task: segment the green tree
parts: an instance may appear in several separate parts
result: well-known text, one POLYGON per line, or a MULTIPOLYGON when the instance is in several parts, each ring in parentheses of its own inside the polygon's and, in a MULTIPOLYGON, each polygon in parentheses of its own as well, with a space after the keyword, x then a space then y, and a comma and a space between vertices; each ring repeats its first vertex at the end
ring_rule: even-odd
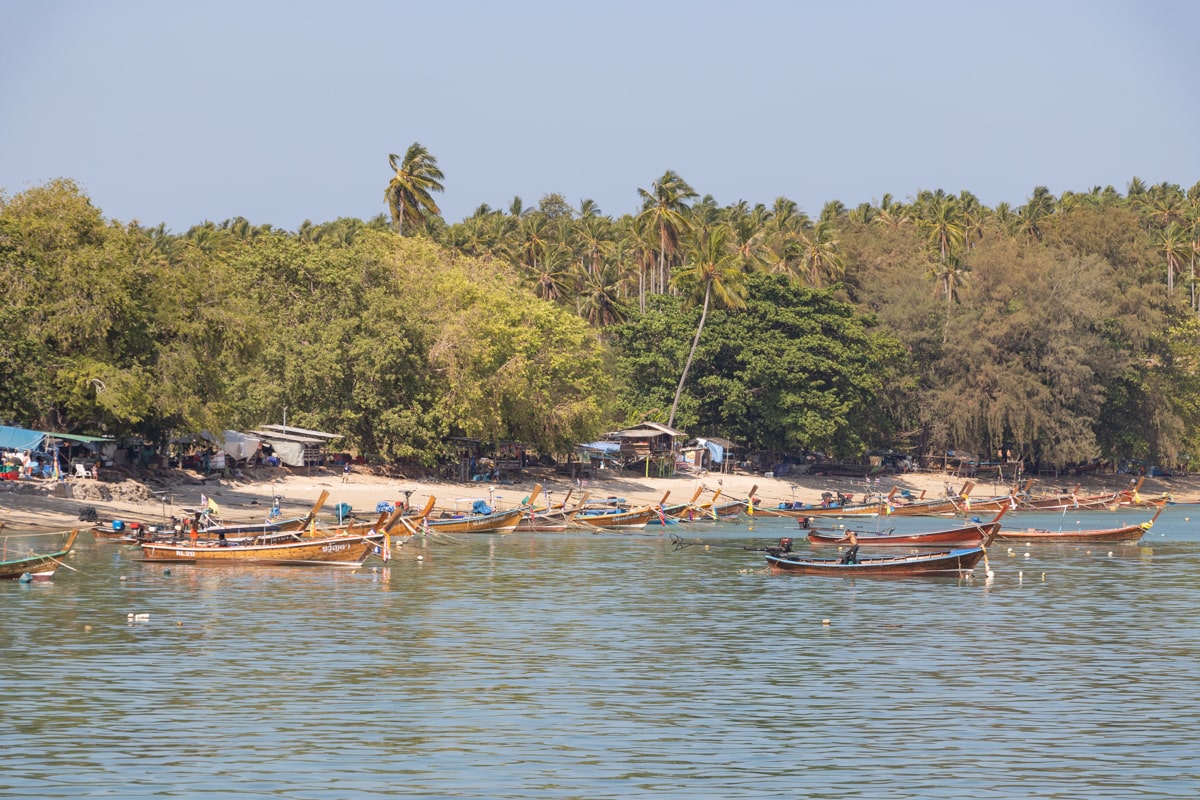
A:
POLYGON ((665 292, 668 277, 667 257, 678 249, 680 236, 688 227, 688 221, 685 215, 688 200, 697 197, 698 193, 674 171, 668 170, 659 180, 653 183, 650 190, 638 189, 639 196, 643 199, 643 210, 639 216, 651 224, 658 237, 658 284, 652 283, 650 291, 654 291, 656 285, 665 292))
POLYGON ((730 246, 728 227, 718 226, 701 234, 683 270, 675 276, 674 284, 687 294, 691 302, 701 304, 701 313, 689 353, 675 392, 667 425, 673 425, 681 394, 705 324, 710 304, 714 299, 722 307, 739 308, 745 305, 745 291, 744 274, 740 269, 740 256, 736 249, 730 246))
POLYGON ((402 159, 396 154, 389 154, 389 164, 394 173, 385 193, 385 198, 393 224, 398 232, 403 234, 406 226, 415 229, 425 225, 429 217, 442 213, 431 193, 443 191, 443 174, 437 165, 437 159, 423 146, 418 143, 412 143, 402 159))

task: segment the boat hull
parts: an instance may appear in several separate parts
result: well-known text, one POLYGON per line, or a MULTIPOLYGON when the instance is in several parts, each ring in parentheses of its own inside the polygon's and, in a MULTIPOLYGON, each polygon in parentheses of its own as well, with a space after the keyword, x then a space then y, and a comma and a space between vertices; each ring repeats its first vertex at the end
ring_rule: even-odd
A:
POLYGON ((1140 524, 1105 530, 1072 530, 1054 531, 1042 529, 1007 530, 997 535, 997 541, 1015 543, 1032 543, 1036 542, 1096 544, 1136 544, 1146 535, 1146 530, 1140 524))
POLYGON ((142 544, 143 560, 149 562, 234 565, 283 565, 306 566, 311 565, 360 566, 381 542, 381 536, 342 536, 280 544, 217 546, 175 544, 150 542, 142 544))
POLYGON ((767 554, 766 559, 771 572, 777 574, 790 574, 853 577, 881 577, 940 576, 962 578, 970 576, 984 553, 983 547, 974 547, 926 554, 890 557, 863 557, 855 564, 844 564, 838 559, 818 559, 797 557, 793 554, 785 555, 767 554))
POLYGON ((516 508, 509 511, 473 516, 441 518, 427 518, 424 522, 430 532, 447 534, 508 533, 516 530, 528 510, 523 508, 516 508))
POLYGON ((53 577, 61 560, 68 555, 78 535, 78 529, 71 532, 62 548, 55 552, 47 554, 36 554, 26 557, 0 561, 0 580, 7 580, 20 579, 26 572, 34 579, 45 580, 53 577))
MULTIPOLYGON (((901 534, 886 532, 854 531, 859 544, 863 546, 880 547, 915 547, 926 546, 949 547, 977 547, 988 542, 999 533, 1001 527, 999 523, 985 523, 979 525, 936 531, 901 534)), ((809 540, 813 545, 849 545, 849 536, 843 532, 836 533, 811 530, 806 533, 809 540)))

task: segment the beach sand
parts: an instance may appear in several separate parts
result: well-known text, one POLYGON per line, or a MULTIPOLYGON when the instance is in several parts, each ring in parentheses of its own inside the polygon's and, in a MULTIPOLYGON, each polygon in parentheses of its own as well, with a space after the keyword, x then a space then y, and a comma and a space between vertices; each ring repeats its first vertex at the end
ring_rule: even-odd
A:
MULTIPOLYGON (((876 487, 867 487, 864 479, 818 475, 771 477, 759 474, 727 473, 657 478, 622 472, 576 481, 548 470, 527 470, 511 483, 465 483, 375 475, 358 466, 345 483, 338 468, 252 469, 228 478, 172 470, 141 480, 121 477, 115 470, 99 479, 73 478, 63 481, 37 479, 0 482, 0 520, 8 534, 29 530, 64 529, 80 525, 79 512, 91 506, 101 520, 121 519, 156 524, 200 506, 202 494, 218 503, 225 522, 257 522, 265 520, 276 495, 284 517, 306 513, 324 489, 330 493, 322 511, 322 520, 331 520, 334 505, 346 502, 360 520, 374 517, 378 504, 405 500, 418 508, 435 496, 437 508, 468 509, 474 499, 485 499, 498 508, 510 508, 529 496, 539 483, 552 502, 561 502, 572 489, 572 503, 588 492, 592 500, 618 496, 634 504, 677 503, 688 501, 699 487, 704 490, 698 501, 709 501, 719 489, 721 499, 744 500, 753 489, 759 505, 774 506, 782 502, 820 503, 823 492, 852 494, 858 500, 871 488, 887 493, 894 485, 930 499, 944 495, 947 488, 960 489, 966 479, 952 473, 920 472, 881 475, 876 487)), ((1132 479, 1128 474, 1089 474, 1085 476, 1042 476, 1032 488, 1035 493, 1068 492, 1078 484, 1080 496, 1130 488, 1132 479)), ((1148 499, 1168 492, 1176 502, 1200 502, 1200 477, 1146 477, 1140 494, 1148 499)), ((980 479, 973 497, 1007 494, 1007 485, 980 479)))

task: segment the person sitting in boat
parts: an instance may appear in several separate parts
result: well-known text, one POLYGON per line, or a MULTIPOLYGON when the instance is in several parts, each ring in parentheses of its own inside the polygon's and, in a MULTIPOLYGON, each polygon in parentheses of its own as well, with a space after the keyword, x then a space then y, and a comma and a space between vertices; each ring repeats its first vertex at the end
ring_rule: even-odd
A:
POLYGON ((811 526, 811 517, 807 516, 798 517, 798 526, 803 529, 809 529, 811 526))
POLYGON ((218 538, 217 547, 226 547, 230 546, 230 542, 226 538, 225 532, 220 532, 218 538))
POLYGON ((793 549, 793 539, 789 537, 782 537, 776 547, 770 547, 766 549, 769 554, 777 557, 792 553, 793 549))
POLYGON ((858 557, 859 545, 855 532, 851 531, 848 535, 849 547, 840 559, 840 563, 849 565, 859 563, 858 557))

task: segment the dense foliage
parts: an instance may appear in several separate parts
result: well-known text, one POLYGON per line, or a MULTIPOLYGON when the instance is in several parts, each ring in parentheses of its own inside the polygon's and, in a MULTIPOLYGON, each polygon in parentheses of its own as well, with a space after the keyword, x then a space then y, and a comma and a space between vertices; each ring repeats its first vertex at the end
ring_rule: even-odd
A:
POLYGON ((348 447, 390 459, 437 460, 447 436, 522 440, 544 452, 558 452, 615 426, 650 419, 764 450, 818 449, 854 456, 869 448, 997 452, 1061 464, 1101 457, 1185 461, 1200 443, 1200 290, 1194 273, 1200 246, 1200 189, 1132 181, 1123 195, 1110 187, 1056 197, 1038 186, 1023 206, 987 208, 968 193, 921 192, 903 204, 889 197, 850 210, 833 200, 813 220, 785 197, 766 205, 717 205, 670 171, 639 193, 644 211, 610 219, 588 200, 577 209, 551 193, 530 209, 517 197, 506 211, 482 206, 466 220, 447 226, 432 198, 444 177, 426 148, 414 144, 402 159, 393 155, 384 199, 391 218, 344 219, 287 232, 237 219, 198 225, 182 235, 109 220, 68 180, 0 198, 0 322, 0 422, 63 430, 137 434, 161 441, 170 435, 281 420, 346 433, 348 447))

